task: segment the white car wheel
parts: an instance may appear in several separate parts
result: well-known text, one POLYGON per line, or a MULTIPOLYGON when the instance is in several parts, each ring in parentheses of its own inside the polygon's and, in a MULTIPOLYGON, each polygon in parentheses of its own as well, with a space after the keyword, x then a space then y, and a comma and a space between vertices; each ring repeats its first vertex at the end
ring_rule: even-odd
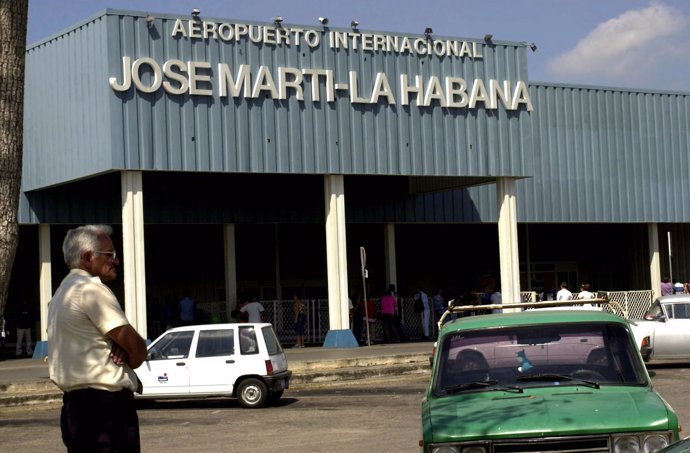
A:
POLYGON ((268 396, 268 390, 264 382, 259 379, 253 378, 248 378, 241 383, 237 395, 239 401, 242 406, 248 408, 257 408, 262 406, 265 402, 268 396))

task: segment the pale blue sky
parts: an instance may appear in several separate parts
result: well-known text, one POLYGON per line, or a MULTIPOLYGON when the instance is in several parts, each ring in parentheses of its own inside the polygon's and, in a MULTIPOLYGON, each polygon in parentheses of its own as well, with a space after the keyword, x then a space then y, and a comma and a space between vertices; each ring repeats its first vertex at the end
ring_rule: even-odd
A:
POLYGON ((481 38, 488 33, 493 34, 495 40, 534 42, 538 47, 536 52, 528 52, 529 80, 537 81, 690 92, 690 0, 340 0, 243 0, 29 0, 28 43, 35 43, 107 8, 156 13, 189 14, 193 8, 199 8, 204 19, 267 21, 279 14, 286 24, 318 25, 318 16, 329 17, 331 27, 349 27, 350 20, 357 19, 361 31, 386 31, 419 34, 427 27, 432 27, 436 36, 470 38, 481 38))

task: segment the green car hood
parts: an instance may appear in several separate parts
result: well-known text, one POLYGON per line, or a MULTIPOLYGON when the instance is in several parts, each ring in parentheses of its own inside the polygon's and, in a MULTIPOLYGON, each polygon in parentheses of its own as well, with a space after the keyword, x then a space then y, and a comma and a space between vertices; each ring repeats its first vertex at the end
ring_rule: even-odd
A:
POLYGON ((425 417, 433 442, 443 442, 467 440, 524 437, 562 436, 669 429, 669 416, 665 402, 655 393, 646 388, 612 387, 597 389, 574 386, 564 386, 555 388, 526 389, 524 393, 519 394, 500 391, 487 391, 452 395, 439 398, 431 397, 427 401, 428 412, 425 417))

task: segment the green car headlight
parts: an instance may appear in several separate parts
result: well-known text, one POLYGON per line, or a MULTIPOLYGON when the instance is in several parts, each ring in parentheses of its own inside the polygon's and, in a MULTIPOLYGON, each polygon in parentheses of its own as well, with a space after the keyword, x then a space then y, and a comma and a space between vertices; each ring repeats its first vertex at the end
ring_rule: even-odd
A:
POLYGON ((614 453, 641 453, 641 449, 640 442, 638 437, 633 435, 628 436, 622 436, 614 438, 614 453))
POLYGON ((643 445, 644 453, 654 453, 664 448, 669 445, 668 436, 660 434, 653 434, 644 437, 643 445))
POLYGON ((669 436, 664 433, 657 432, 658 433, 627 435, 614 436, 613 445, 614 443, 614 453, 655 453, 669 445, 669 436))
POLYGON ((468 446, 447 446, 433 447, 430 453, 487 453, 487 449, 485 447, 476 445, 472 445, 468 446))
POLYGON ((469 446, 471 447, 466 447, 462 448, 462 453, 486 453, 486 448, 481 446, 469 446))
POLYGON ((431 453, 460 453, 460 451, 458 447, 444 446, 440 447, 436 447, 432 448, 431 453))

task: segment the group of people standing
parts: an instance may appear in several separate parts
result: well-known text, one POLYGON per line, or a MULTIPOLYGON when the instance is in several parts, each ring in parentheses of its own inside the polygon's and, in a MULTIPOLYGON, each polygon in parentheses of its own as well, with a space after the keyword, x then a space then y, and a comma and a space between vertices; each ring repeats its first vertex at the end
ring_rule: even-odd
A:
POLYGON ((577 293, 577 297, 574 297, 573 293, 569 289, 566 281, 561 282, 559 291, 557 292, 556 299, 558 301, 562 301, 576 299, 595 299, 595 294, 590 291, 591 285, 586 282, 581 284, 580 289, 581 290, 577 293))
POLYGON ((428 339, 437 335, 437 324, 446 310, 445 302, 442 289, 438 289, 431 298, 423 289, 419 288, 414 296, 416 311, 420 313, 422 329, 422 339, 428 339))
POLYGON ((671 278, 666 276, 662 278, 661 289, 661 296, 676 294, 690 293, 690 283, 683 283, 679 281, 675 283, 671 283, 671 278))
MULTIPOLYGON (((354 293, 354 301, 351 306, 351 324, 354 337, 361 344, 373 343, 376 333, 375 326, 380 322, 382 333, 382 342, 387 343, 397 343, 409 339, 410 335, 409 331, 402 321, 398 298, 395 285, 391 284, 381 296, 378 309, 373 298, 366 301, 360 293, 354 293), (366 330, 367 326, 369 331, 368 336, 366 330)), ((415 312, 419 314, 423 332, 423 338, 428 339, 438 334, 434 327, 446 309, 443 291, 439 289, 431 297, 420 287, 414 295, 415 305, 415 312)))
POLYGON ((361 294, 355 292, 354 299, 350 307, 352 331, 355 338, 359 344, 366 344, 374 342, 373 338, 375 334, 376 321, 380 321, 383 333, 383 343, 398 343, 403 339, 405 335, 398 317, 398 301, 395 286, 391 283, 381 297, 378 312, 377 311, 374 299, 365 300, 361 294))

